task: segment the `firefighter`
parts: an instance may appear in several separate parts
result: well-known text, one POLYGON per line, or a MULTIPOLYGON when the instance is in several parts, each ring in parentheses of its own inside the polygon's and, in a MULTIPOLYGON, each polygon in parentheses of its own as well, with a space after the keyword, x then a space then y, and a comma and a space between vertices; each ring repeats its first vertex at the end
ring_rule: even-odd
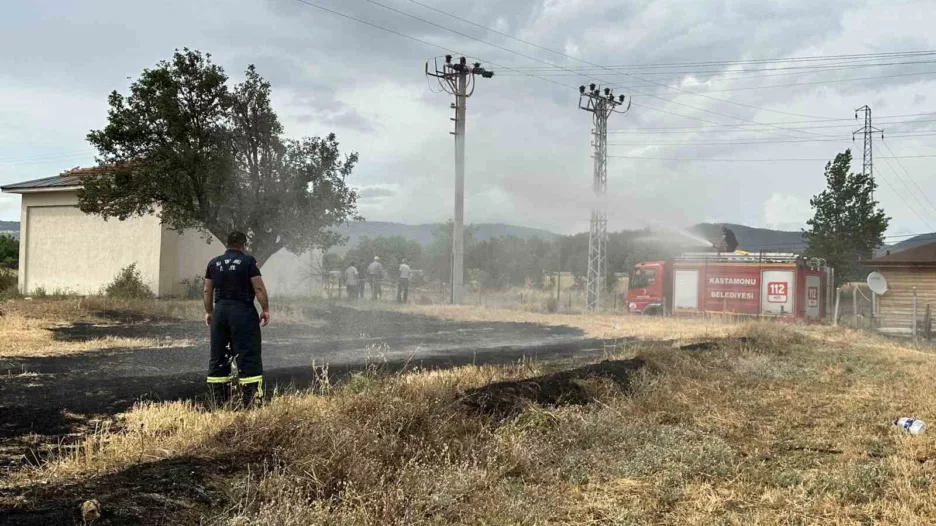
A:
POLYGON ((723 252, 734 253, 739 244, 733 231, 724 224, 721 225, 722 238, 720 242, 712 247, 719 252, 723 252))
POLYGON ((225 253, 212 259, 206 269, 204 292, 205 322, 210 328, 210 356, 207 380, 214 401, 219 404, 227 403, 231 390, 231 362, 236 360, 243 407, 263 399, 261 344, 261 325, 266 326, 270 320, 268 293, 263 282, 256 260, 245 252, 247 237, 242 231, 228 234, 225 253), (262 311, 259 318, 254 303, 255 298, 259 303, 262 311))

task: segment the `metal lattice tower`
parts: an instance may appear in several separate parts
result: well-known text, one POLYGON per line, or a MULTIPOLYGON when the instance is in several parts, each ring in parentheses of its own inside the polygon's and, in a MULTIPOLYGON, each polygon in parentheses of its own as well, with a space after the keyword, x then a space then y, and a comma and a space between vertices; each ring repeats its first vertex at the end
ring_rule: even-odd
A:
POLYGON ((593 127, 592 131, 594 152, 593 187, 597 202, 591 213, 585 305, 587 311, 597 311, 601 309, 601 296, 605 286, 605 279, 607 272, 607 210, 606 200, 607 186, 607 122, 610 115, 615 112, 624 113, 630 108, 630 101, 624 111, 616 110, 625 101, 625 95, 615 98, 610 88, 603 89, 591 83, 588 88, 580 86, 579 108, 592 113, 593 127))
MULTIPOLYGON (((866 105, 855 110, 855 118, 858 119, 858 112, 864 112, 864 126, 853 132, 853 139, 859 133, 863 134, 863 153, 862 174, 870 178, 873 184, 873 160, 872 137, 875 132, 880 132, 883 140, 883 130, 872 126, 871 108, 866 105)), ((871 197, 873 200, 873 190, 871 197)))
POLYGON ((464 295, 464 240, 463 236, 464 222, 465 135, 466 113, 466 101, 474 92, 476 75, 489 80, 495 73, 482 67, 480 63, 468 64, 466 57, 461 57, 454 64, 451 55, 446 55, 444 63, 441 68, 436 60, 434 69, 431 73, 427 61, 425 69, 426 75, 436 79, 441 90, 455 96, 455 103, 451 106, 455 111, 455 131, 450 133, 455 136, 455 195, 452 240, 452 257, 451 261, 452 279, 450 294, 450 304, 460 304, 464 295))

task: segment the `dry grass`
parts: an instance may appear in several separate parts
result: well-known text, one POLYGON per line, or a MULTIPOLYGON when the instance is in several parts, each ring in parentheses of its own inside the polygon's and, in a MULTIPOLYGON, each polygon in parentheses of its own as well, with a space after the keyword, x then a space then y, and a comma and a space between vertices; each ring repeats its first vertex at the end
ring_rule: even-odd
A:
POLYGON ((108 322, 108 316, 148 318, 200 319, 204 312, 200 301, 182 300, 135 299, 115 299, 102 296, 88 296, 86 297, 55 297, 9 300, 0 304, 0 312, 22 316, 28 318, 60 323, 71 323, 76 321, 97 322, 108 322))
MULTIPOLYGON (((71 323, 76 321, 109 322, 114 318, 131 321, 158 319, 201 320, 204 314, 204 310, 201 300, 157 299, 117 299, 100 296, 89 296, 85 297, 55 297, 27 299, 21 298, 0 303, 0 312, 8 314, 17 314, 27 318, 42 319, 50 322, 71 323)), ((286 300, 273 302, 271 309, 275 321, 286 323, 306 323, 310 321, 302 313, 303 305, 308 303, 309 299, 303 302, 286 300)))
MULTIPOLYGON (((56 341, 51 329, 77 322, 105 325, 120 321, 139 322, 164 319, 201 320, 204 313, 201 301, 144 299, 113 299, 100 296, 8 300, 0 304, 0 358, 14 358, 56 356, 100 350, 177 347, 185 347, 191 344, 185 340, 168 341, 146 338, 107 337, 85 341, 56 341)), ((303 315, 301 305, 297 303, 281 303, 272 310, 276 323, 301 324, 319 323, 303 315)))
MULTIPOLYGON (((708 350, 686 351, 665 343, 630 347, 649 362, 630 394, 599 388, 590 406, 542 407, 530 404, 517 418, 501 423, 468 410, 458 402, 462 391, 497 380, 523 378, 542 373, 542 366, 478 367, 387 376, 366 372, 335 388, 322 384, 315 393, 281 394, 265 407, 251 412, 209 411, 189 403, 141 404, 124 416, 122 430, 103 429, 47 465, 13 474, 12 483, 22 488, 39 479, 54 484, 84 480, 168 459, 195 459, 232 468, 211 481, 227 497, 229 506, 188 509, 215 524, 827 524, 936 524, 936 443, 931 432, 917 437, 903 434, 889 423, 898 416, 936 417, 936 358, 920 349, 850 331, 753 323, 738 324, 709 321, 553 316, 537 320, 580 326, 593 335, 669 335, 675 339, 724 338, 708 350)), ((472 312, 473 319, 531 321, 526 313, 472 312)), ((193 515, 181 514, 177 523, 191 523, 193 515)), ((460 310, 447 309, 441 314, 469 316, 460 310)), ((107 510, 107 495, 81 495, 99 498, 107 510)))
POLYGON ((83 341, 61 341, 55 340, 48 321, 10 314, 0 317, 0 358, 18 358, 59 356, 79 353, 105 351, 119 349, 159 348, 172 347, 185 347, 191 345, 188 341, 178 340, 169 342, 161 340, 145 338, 130 338, 110 336, 83 341))

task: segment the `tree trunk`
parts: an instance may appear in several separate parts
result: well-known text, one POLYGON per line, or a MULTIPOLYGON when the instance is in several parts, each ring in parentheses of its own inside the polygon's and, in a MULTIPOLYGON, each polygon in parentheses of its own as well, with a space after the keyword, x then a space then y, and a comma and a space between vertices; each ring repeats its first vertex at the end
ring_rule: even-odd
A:
POLYGON ((258 267, 262 266, 273 255, 283 248, 281 244, 271 239, 267 236, 254 236, 249 245, 248 248, 249 253, 257 260, 258 267))

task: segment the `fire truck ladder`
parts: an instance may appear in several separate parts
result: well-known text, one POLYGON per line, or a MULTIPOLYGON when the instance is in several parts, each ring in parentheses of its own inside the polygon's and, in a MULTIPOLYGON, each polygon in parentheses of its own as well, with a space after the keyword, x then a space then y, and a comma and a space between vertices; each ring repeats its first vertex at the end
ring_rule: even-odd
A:
POLYGON ((823 269, 828 267, 826 260, 819 258, 812 258, 789 252, 747 252, 743 253, 731 252, 688 252, 676 256, 675 261, 689 261, 696 262, 703 261, 709 263, 751 263, 761 265, 783 263, 800 265, 816 269, 823 269))

